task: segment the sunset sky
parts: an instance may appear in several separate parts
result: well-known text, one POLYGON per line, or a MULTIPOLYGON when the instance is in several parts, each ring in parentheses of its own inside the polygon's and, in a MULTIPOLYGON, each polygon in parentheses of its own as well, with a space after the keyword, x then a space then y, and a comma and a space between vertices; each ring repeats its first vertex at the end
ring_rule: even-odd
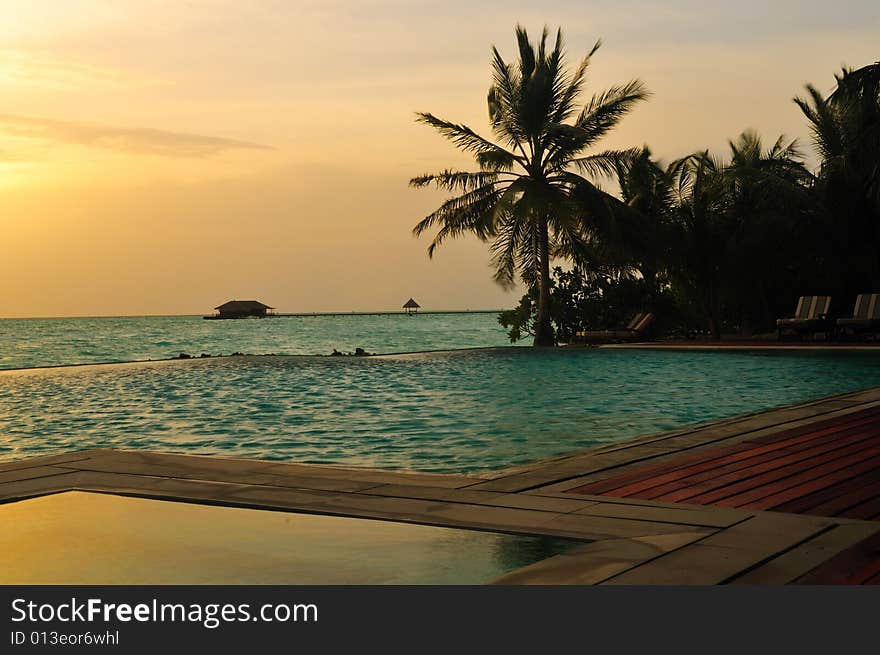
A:
POLYGON ((727 138, 754 127, 770 142, 782 132, 809 145, 805 122, 791 100, 809 81, 828 91, 840 65, 861 66, 879 59, 880 4, 873 0, 838 1, 558 0, 547 2, 372 0, 0 0, 0 317, 199 313, 231 298, 257 298, 286 311, 396 309, 412 295, 426 308, 492 308, 514 305, 520 292, 506 293, 492 283, 485 246, 471 239, 448 244, 430 261, 424 253, 430 239, 414 239, 409 231, 443 196, 406 187, 410 176, 468 163, 430 129, 413 123, 414 111, 430 111, 487 133, 485 100, 492 43, 513 60, 513 28, 518 21, 537 36, 544 24, 563 27, 572 62, 600 36, 605 43, 592 62, 588 91, 640 77, 654 93, 604 145, 611 147, 647 144, 665 160, 707 147, 723 153, 727 138))

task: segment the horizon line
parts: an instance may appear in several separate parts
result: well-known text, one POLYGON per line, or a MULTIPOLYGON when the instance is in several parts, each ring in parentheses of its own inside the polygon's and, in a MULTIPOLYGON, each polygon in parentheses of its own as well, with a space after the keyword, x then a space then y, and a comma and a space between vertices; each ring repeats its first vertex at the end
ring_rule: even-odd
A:
MULTIPOLYGON (((11 320, 46 320, 69 319, 99 319, 122 318, 165 318, 188 317, 201 317, 211 314, 199 313, 170 313, 168 314, 93 314, 9 316, 0 316, 0 321, 11 320)), ((355 315, 406 314, 402 309, 369 310, 356 310, 336 311, 332 310, 318 311, 293 311, 287 312, 275 311, 277 317, 293 316, 314 317, 332 315, 340 316, 355 315)), ((450 308, 434 309, 422 309, 417 314, 458 313, 485 313, 509 311, 509 309, 501 308, 477 308, 455 309, 450 308)))

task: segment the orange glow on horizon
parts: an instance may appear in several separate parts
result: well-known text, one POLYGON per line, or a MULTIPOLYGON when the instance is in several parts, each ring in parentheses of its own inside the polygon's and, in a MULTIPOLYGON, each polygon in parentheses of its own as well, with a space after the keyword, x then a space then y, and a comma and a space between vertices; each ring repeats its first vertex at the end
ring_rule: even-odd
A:
POLYGON ((586 6, 561 0, 541 8, 512 8, 492 1, 451 11, 418 4, 404 10, 394 2, 279 3, 177 2, 6 0, 0 8, 0 89, 0 229, 5 249, 0 265, 0 317, 29 316, 199 313, 217 298, 261 297, 290 312, 395 308, 411 294, 433 308, 491 308, 514 305, 520 294, 505 292, 492 283, 485 246, 471 239, 447 245, 431 262, 424 253, 429 241, 412 239, 411 227, 436 206, 442 195, 407 188, 408 178, 428 171, 472 165, 431 130, 413 123, 414 111, 430 111, 488 134, 484 95, 489 82, 489 45, 511 54, 517 21, 536 31, 543 23, 564 28, 572 63, 600 36, 606 41, 592 63, 588 85, 592 92, 635 77, 644 79, 654 96, 625 120, 603 147, 648 146, 666 160, 706 147, 725 152, 727 139, 750 127, 772 139, 782 133, 810 142, 806 126, 791 99, 809 81, 828 88, 840 63, 859 65, 875 60, 880 11, 873 3, 855 2, 846 20, 817 2, 707 7, 696 13, 688 2, 639 3, 638 11, 605 1, 586 6))

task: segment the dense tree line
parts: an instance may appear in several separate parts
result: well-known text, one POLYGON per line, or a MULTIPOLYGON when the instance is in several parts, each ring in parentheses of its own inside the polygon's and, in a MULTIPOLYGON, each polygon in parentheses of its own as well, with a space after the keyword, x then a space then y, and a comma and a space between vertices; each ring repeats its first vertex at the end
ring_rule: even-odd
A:
POLYGON ((751 130, 731 140, 724 158, 703 150, 664 165, 646 148, 586 153, 637 104, 649 96, 639 80, 596 94, 583 105, 578 104, 586 70, 598 44, 573 72, 566 71, 560 33, 552 50, 547 48, 547 31, 535 47, 518 27, 519 63, 507 64, 495 49, 494 78, 489 94, 490 123, 500 146, 465 127, 424 113, 418 116, 477 159, 479 172, 446 171, 413 179, 414 186, 433 184, 458 194, 416 226, 416 234, 435 226, 439 229, 429 253, 445 239, 469 232, 490 243, 498 282, 512 285, 518 273, 529 290, 517 308, 499 316, 514 340, 533 334, 535 346, 568 341, 576 330, 619 326, 637 311, 652 311, 658 318, 656 329, 665 335, 704 332, 717 339, 724 333, 748 334, 772 330, 776 318, 791 313, 798 295, 833 295, 835 313, 851 312, 857 293, 880 292, 880 63, 839 73, 834 91, 826 97, 810 85, 804 98, 794 98, 810 127, 819 167, 811 171, 798 144, 780 137, 768 145, 751 130), (595 179, 613 177, 620 191, 616 197, 601 190, 595 179), (563 265, 550 271, 553 258, 563 265))

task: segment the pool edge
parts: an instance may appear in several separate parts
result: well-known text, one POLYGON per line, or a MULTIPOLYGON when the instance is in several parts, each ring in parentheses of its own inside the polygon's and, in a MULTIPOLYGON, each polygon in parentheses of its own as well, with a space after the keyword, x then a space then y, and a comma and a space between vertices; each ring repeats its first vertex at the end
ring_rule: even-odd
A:
POLYGON ((0 464, 0 502, 12 502, 40 495, 75 490, 229 506, 367 518, 518 534, 537 534, 590 541, 575 554, 556 556, 496 581, 517 584, 600 584, 629 579, 623 573, 648 570, 647 583, 722 582, 731 578, 731 559, 743 571, 811 549, 814 542, 834 536, 834 546, 822 552, 827 560, 880 530, 877 522, 574 494, 566 491, 590 479, 657 462, 674 453, 732 443, 762 432, 771 433, 880 405, 880 387, 874 387, 666 433, 656 434, 542 463, 528 470, 488 477, 405 472, 109 449, 82 451, 0 464))

